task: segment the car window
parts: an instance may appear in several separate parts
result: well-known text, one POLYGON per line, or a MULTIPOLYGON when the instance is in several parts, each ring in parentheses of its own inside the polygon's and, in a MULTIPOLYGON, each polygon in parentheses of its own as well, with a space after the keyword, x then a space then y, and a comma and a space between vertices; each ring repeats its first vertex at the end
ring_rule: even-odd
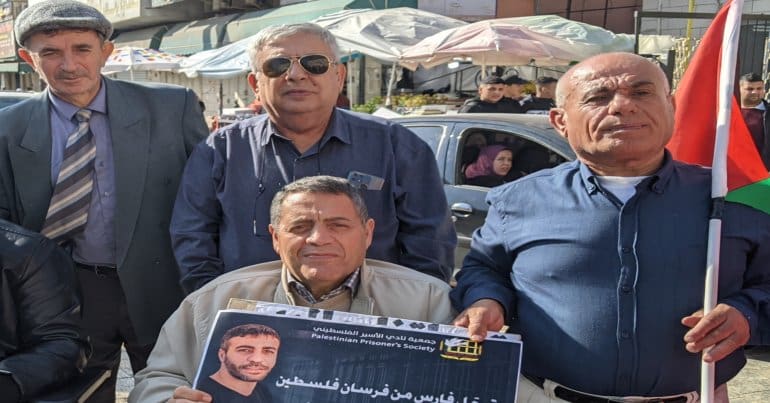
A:
POLYGON ((442 126, 434 126, 424 125, 420 126, 408 125, 404 125, 408 128, 424 141, 430 146, 434 154, 436 154, 443 134, 446 128, 442 126))
POLYGON ((469 165, 476 161, 483 146, 496 144, 503 145, 512 151, 513 157, 513 162, 506 181, 515 179, 546 168, 551 168, 567 160, 562 156, 542 145, 511 132, 507 132, 488 130, 470 129, 461 134, 461 156, 458 160, 457 172, 458 184, 464 184, 468 182, 465 175, 466 170, 469 165))

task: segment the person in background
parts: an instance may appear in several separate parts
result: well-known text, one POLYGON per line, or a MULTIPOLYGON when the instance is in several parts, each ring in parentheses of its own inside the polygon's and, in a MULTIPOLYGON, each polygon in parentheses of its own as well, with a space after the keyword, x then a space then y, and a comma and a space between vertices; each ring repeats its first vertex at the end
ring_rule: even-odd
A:
POLYGON ((271 203, 269 231, 273 247, 281 260, 245 267, 222 275, 188 296, 164 326, 146 369, 136 375, 136 385, 129 397, 129 403, 162 402, 211 402, 209 395, 201 391, 191 389, 212 324, 219 310, 226 308, 231 298, 280 303, 290 305, 440 323, 447 323, 454 315, 448 296, 450 286, 442 280, 396 264, 365 258, 367 249, 373 242, 375 221, 369 216, 362 189, 345 179, 331 176, 311 176, 289 184, 276 194, 271 203))
POLYGON ((338 108, 344 109, 346 110, 350 110, 351 103, 344 90, 339 95, 335 106, 338 108))
POLYGON ((764 99, 766 93, 765 84, 760 75, 755 73, 749 73, 740 77, 739 84, 741 111, 743 117, 748 127, 758 151, 765 165, 766 169, 770 170, 770 103, 764 99))
POLYGON ((465 101, 463 105, 457 113, 506 113, 507 111, 503 104, 499 103, 503 97, 505 85, 503 80, 499 76, 493 75, 489 75, 481 81, 478 90, 479 96, 465 101))
POLYGON ((268 231, 270 200, 283 186, 303 177, 325 174, 346 178, 367 189, 364 196, 370 212, 378 224, 367 256, 403 265, 449 282, 452 271, 456 236, 433 152, 427 144, 405 127, 380 118, 346 111, 335 107, 345 76, 345 66, 339 62, 339 51, 334 35, 314 23, 270 26, 257 34, 249 52, 253 70, 248 77, 250 86, 257 92, 267 113, 220 129, 195 149, 186 167, 171 221, 171 232, 175 254, 180 266, 183 287, 190 293, 223 273, 257 263, 272 261, 277 258, 268 231))
POLYGON ((484 225, 476 231, 451 296, 456 309, 463 310, 454 323, 468 328, 471 339, 481 341, 488 330, 497 330, 507 323, 524 341, 518 400, 534 403, 542 402, 609 401, 692 402, 698 399, 701 360, 716 363, 715 402, 728 402, 726 383, 747 363, 741 346, 759 337, 758 317, 770 297, 770 215, 739 203, 724 203, 718 286, 719 302, 708 315, 700 311, 703 304, 708 230, 712 204, 710 169, 675 161, 665 147, 674 132, 674 104, 665 74, 658 66, 638 55, 627 53, 605 53, 586 59, 566 72, 556 90, 556 107, 550 111, 550 122, 575 151, 578 160, 540 171, 489 191, 487 201, 490 206, 484 225))
POLYGON ((500 102, 501 102, 509 108, 509 113, 524 113, 523 107, 521 106, 523 102, 529 98, 524 92, 525 85, 530 82, 514 74, 509 74, 502 77, 505 84, 504 96, 500 102))
POLYGON ((76 295, 76 280, 71 260, 67 254, 53 242, 41 235, 4 220, 0 219, 0 311, 2 326, 0 336, 0 400, 8 403, 27 402, 43 393, 51 392, 77 376, 84 366, 89 349, 86 339, 80 332, 80 304, 76 295))
POLYGON ((197 97, 191 90, 176 86, 136 83, 103 77, 100 71, 115 46, 108 40, 113 31, 111 23, 94 7, 72 0, 38 1, 22 11, 14 22, 14 34, 19 46, 19 56, 34 69, 47 84, 47 89, 33 97, 0 111, 0 217, 47 236, 71 251, 82 296, 83 328, 94 349, 87 366, 112 370, 112 376, 91 397, 90 402, 112 402, 115 398, 115 388, 122 345, 127 350, 134 372, 143 368, 163 323, 183 298, 168 231, 171 210, 186 159, 194 146, 209 133, 197 97))
POLYGON ((462 170, 463 172, 468 165, 476 160, 482 148, 487 145, 487 139, 484 133, 478 132, 472 132, 466 138, 464 144, 461 158, 462 170))
POLYGON ((516 179, 522 176, 521 173, 515 173, 511 171, 513 160, 513 151, 509 148, 503 145, 490 145, 481 149, 480 153, 475 162, 468 165, 464 172, 466 180, 466 184, 479 186, 490 187, 498 186, 516 179))
POLYGON ((536 92, 534 96, 521 103, 524 113, 533 114, 548 114, 550 109, 556 106, 554 101, 555 91, 558 80, 552 77, 539 77, 535 82, 535 86, 536 92))

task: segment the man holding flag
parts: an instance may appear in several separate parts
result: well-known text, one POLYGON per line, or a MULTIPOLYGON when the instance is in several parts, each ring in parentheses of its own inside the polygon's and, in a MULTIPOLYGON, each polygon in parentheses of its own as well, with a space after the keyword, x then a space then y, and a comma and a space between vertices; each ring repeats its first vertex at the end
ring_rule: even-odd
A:
POLYGON ((675 161, 665 147, 674 132, 674 102, 662 70, 642 57, 625 53, 609 53, 592 57, 571 68, 558 83, 555 108, 550 111, 551 124, 569 141, 579 160, 542 171, 489 192, 489 212, 485 225, 474 234, 472 246, 451 294, 456 309, 463 310, 454 323, 468 327, 471 337, 476 340, 508 323, 513 332, 521 334, 525 345, 518 401, 539 402, 584 401, 614 401, 641 397, 653 401, 692 402, 698 399, 700 361, 716 362, 716 401, 727 401, 726 383, 746 364, 741 347, 757 332, 759 311, 770 295, 770 216, 743 204, 725 203, 718 305, 705 317, 700 311, 703 304, 707 237, 711 207, 710 169, 675 161))

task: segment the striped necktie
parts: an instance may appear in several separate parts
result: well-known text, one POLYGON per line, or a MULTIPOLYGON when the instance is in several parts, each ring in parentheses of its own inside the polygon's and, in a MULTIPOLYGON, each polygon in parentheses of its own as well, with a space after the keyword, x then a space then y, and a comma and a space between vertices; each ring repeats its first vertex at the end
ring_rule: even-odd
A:
POLYGON ((72 238, 73 235, 83 230, 87 221, 93 186, 94 162, 96 151, 92 133, 89 128, 90 110, 82 109, 75 114, 78 124, 76 131, 68 136, 61 166, 41 233, 58 243, 62 243, 72 238))

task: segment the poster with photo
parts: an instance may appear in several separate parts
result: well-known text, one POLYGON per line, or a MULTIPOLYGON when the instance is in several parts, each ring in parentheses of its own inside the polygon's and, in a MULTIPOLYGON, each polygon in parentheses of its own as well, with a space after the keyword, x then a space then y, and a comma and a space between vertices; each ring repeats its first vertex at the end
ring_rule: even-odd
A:
POLYGON ((491 332, 482 344, 467 340, 467 329, 424 322, 305 308, 269 303, 256 303, 248 309, 231 309, 220 311, 213 326, 193 387, 211 393, 216 403, 247 402, 303 403, 308 402, 424 402, 447 403, 451 402, 504 403, 515 402, 520 368, 522 345, 518 335, 491 332))

